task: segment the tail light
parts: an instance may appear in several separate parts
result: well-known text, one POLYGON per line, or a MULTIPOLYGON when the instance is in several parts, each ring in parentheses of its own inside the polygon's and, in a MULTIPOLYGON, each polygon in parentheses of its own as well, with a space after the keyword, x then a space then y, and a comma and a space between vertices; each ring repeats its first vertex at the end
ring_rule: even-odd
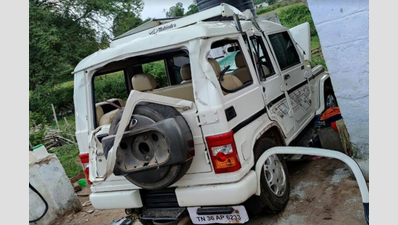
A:
POLYGON ((85 177, 87 181, 87 183, 91 185, 92 183, 89 178, 89 153, 82 153, 80 154, 79 155, 79 156, 83 169, 85 177))
POLYGON ((221 173, 233 172, 239 170, 241 166, 238 155, 236 145, 234 140, 233 131, 222 134, 206 137, 206 139, 213 166, 216 174, 221 173))

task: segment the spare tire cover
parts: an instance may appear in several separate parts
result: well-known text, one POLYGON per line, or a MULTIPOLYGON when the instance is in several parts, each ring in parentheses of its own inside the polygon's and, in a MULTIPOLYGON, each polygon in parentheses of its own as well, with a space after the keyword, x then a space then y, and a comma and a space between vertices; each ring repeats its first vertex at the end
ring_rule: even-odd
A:
MULTIPOLYGON (((152 190, 156 190, 164 188, 169 186, 178 181, 188 170, 192 162, 192 157, 190 159, 184 162, 179 164, 169 165, 155 169, 139 172, 137 172, 125 175, 124 174, 125 178, 134 184, 144 189, 152 190)), ((155 123, 164 119, 177 117, 182 115, 173 107, 152 103, 141 103, 136 106, 134 110, 133 115, 139 115, 139 117, 147 117, 144 119, 148 121, 152 121, 155 123)), ((124 111, 123 108, 117 115, 112 122, 109 131, 109 135, 113 135, 116 134, 122 115, 124 111)), ((114 171, 115 175, 121 175, 118 171, 116 164, 114 171)), ((185 124, 190 131, 188 123, 184 120, 185 124)), ((145 147, 151 146, 150 144, 145 147)), ((153 139, 148 141, 154 141, 153 139)))

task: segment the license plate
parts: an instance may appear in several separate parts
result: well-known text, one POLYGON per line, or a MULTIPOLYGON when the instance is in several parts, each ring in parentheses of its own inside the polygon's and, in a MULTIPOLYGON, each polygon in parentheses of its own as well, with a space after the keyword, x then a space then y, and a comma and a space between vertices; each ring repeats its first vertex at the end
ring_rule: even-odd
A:
POLYGON ((226 224, 242 224, 248 221, 249 219, 248 215, 244 206, 232 206, 233 210, 233 212, 229 214, 222 214, 202 215, 198 215, 197 213, 197 209, 201 207, 188 207, 188 211, 192 222, 195 224, 211 224, 215 223, 226 224))

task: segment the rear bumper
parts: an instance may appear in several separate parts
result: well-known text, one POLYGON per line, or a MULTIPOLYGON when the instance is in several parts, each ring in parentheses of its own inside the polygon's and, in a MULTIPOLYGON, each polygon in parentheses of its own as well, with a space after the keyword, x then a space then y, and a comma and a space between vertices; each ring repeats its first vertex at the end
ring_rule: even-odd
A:
POLYGON ((98 209, 120 209, 135 208, 139 208, 143 207, 143 206, 139 190, 133 190, 131 191, 125 191, 107 192, 103 192, 91 193, 90 196, 90 200, 93 206, 98 209))
MULTIPOLYGON (((175 189, 175 193, 179 207, 198 206, 209 206, 232 205, 240 204, 256 193, 257 184, 256 173, 251 170, 242 179, 237 182, 233 183, 219 184, 198 186, 178 188, 175 189)), ((95 192, 90 195, 90 199, 94 207, 98 209, 114 209, 137 208, 143 207, 142 198, 141 200, 140 190, 129 190, 127 191, 95 192)))
POLYGON ((239 204, 245 201, 250 197, 256 193, 257 187, 256 173, 251 170, 248 174, 239 181, 234 183, 212 185, 196 186, 192 187, 176 188, 176 194, 178 203, 181 207, 196 206, 205 206, 228 205, 234 205, 239 204))

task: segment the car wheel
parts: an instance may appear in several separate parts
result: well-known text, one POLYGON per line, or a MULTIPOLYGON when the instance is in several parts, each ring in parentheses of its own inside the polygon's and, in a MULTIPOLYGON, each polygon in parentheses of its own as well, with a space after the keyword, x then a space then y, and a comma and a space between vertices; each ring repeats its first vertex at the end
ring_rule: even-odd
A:
POLYGON ((332 87, 328 86, 325 86, 324 93, 325 110, 326 110, 332 107, 338 107, 338 104, 332 87))
MULTIPOLYGON (((247 201, 245 205, 248 211, 253 214, 266 213, 275 213, 283 210, 286 206, 288 202, 290 194, 290 184, 288 178, 288 171, 286 163, 282 155, 271 155, 265 162, 262 168, 260 182, 261 192, 260 196, 254 195, 247 201)), ((273 147, 277 146, 274 140, 264 137, 258 140, 254 148, 255 163, 257 162, 261 155, 267 150, 273 147)))

